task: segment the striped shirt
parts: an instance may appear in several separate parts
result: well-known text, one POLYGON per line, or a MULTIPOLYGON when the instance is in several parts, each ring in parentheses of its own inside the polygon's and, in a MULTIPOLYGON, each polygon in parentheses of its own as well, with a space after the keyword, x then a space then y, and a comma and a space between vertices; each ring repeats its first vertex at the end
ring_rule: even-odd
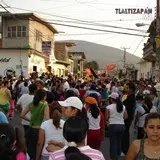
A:
MULTIPOLYGON (((105 160, 105 159, 101 152, 97 150, 93 149, 88 146, 82 146, 84 147, 79 147, 79 150, 84 154, 91 158, 93 160, 105 160)), ((64 152, 67 147, 66 145, 65 147, 60 150, 57 151, 52 153, 51 154, 49 158, 49 160, 65 160, 65 157, 64 152)))

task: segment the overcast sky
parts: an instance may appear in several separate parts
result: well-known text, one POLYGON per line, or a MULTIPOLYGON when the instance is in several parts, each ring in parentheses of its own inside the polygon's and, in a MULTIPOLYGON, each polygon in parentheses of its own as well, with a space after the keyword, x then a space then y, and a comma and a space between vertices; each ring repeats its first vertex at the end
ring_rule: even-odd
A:
MULTIPOLYGON (((72 25, 93 28, 121 32, 125 32, 135 34, 139 34, 144 35, 149 26, 137 27, 134 25, 137 23, 141 23, 150 24, 154 17, 154 13, 149 16, 143 14, 139 15, 134 14, 132 15, 117 15, 115 9, 118 8, 146 8, 146 7, 154 9, 156 5, 156 0, 97 0, 3 0, 6 4, 14 8, 15 7, 26 9, 33 11, 37 11, 50 14, 51 15, 39 14, 41 17, 46 19, 55 23, 60 23, 72 25), (106 27, 95 26, 97 23, 128 28, 138 29, 140 31, 125 30, 106 27), (82 21, 92 21, 92 25, 81 25, 82 21), (72 21, 68 18, 77 19, 76 23, 69 23, 65 21, 72 21), (59 18, 63 16, 67 18, 59 18)), ((87 30, 68 27, 58 25, 54 25, 59 32, 66 32, 60 34, 55 37, 55 40, 65 40, 69 39, 84 40, 93 42, 114 47, 121 49, 123 47, 129 48, 127 51, 140 57, 142 57, 143 51, 142 52, 143 45, 146 41, 146 38, 142 37, 133 36, 110 33, 91 30, 87 30)), ((11 10, 12 13, 19 12, 23 12, 16 9, 11 10)))

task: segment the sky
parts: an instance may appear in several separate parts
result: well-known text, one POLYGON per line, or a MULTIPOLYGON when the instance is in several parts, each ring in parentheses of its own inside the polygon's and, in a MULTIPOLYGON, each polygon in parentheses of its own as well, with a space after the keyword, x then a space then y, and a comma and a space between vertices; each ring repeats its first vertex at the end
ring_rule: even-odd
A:
MULTIPOLYGON (((147 35, 146 31, 148 30, 149 25, 155 16, 154 12, 156 4, 156 0, 95 0, 0 0, 1 3, 7 5, 12 8, 7 8, 13 13, 22 12, 26 12, 28 11, 16 9, 16 8, 25 9, 31 12, 32 11, 48 21, 54 23, 60 23, 63 25, 52 24, 60 33, 55 36, 55 41, 64 40, 83 40, 105 45, 117 48, 122 50, 124 47, 127 48, 127 51, 137 56, 142 57, 143 53, 143 49, 144 43, 148 40, 143 36, 135 36, 112 33, 106 31, 111 31, 122 32, 141 35, 147 35), (116 14, 115 8, 147 8, 145 7, 152 8, 154 14, 150 15, 138 14, 140 15, 132 14, 116 14), (105 32, 92 30, 89 30, 64 26, 64 24, 98 29, 105 30, 105 32), (137 31, 120 29, 118 28, 108 27, 105 25, 109 25, 119 27, 123 27, 133 29, 137 31), (140 27, 136 27, 135 23, 143 23, 147 25, 140 27)), ((76 45, 81 45, 80 43, 76 45)))

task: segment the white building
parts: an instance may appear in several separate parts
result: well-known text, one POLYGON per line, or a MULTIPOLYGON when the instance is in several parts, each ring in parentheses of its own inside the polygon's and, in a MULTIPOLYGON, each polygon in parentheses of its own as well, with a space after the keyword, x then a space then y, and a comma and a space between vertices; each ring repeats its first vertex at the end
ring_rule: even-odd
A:
POLYGON ((54 50, 54 36, 57 31, 51 25, 32 13, 28 13, 12 14, 9 13, 2 16, 2 45, 0 49, 0 75, 5 76, 6 76, 6 73, 16 72, 16 75, 22 75, 27 76, 34 71, 39 72, 39 74, 46 71, 48 67, 49 68, 53 71, 53 65, 55 61, 54 50))

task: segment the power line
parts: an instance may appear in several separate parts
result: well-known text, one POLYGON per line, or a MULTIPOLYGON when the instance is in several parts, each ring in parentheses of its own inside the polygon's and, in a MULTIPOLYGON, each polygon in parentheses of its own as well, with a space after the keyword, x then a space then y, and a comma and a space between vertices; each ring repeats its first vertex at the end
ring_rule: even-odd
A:
POLYGON ((141 36, 145 37, 143 36, 147 37, 149 36, 144 35, 131 33, 123 32, 114 31, 101 29, 92 28, 88 27, 84 27, 72 25, 65 24, 59 23, 50 22, 48 23, 53 24, 63 26, 76 28, 83 29, 91 30, 104 32, 113 33, 120 34, 129 35, 143 37, 141 36))
POLYGON ((99 26, 106 27, 110 27, 114 28, 123 29, 135 31, 140 31, 144 32, 144 30, 140 30, 129 28, 124 27, 120 27, 109 25, 102 24, 100 23, 96 23, 84 20, 73 18, 62 16, 60 16, 52 14, 42 12, 33 10, 24 9, 15 7, 10 7, 13 8, 20 10, 32 12, 35 12, 46 15, 53 16, 61 18, 70 19, 68 20, 78 21, 80 24, 80 22, 85 24, 99 26))

